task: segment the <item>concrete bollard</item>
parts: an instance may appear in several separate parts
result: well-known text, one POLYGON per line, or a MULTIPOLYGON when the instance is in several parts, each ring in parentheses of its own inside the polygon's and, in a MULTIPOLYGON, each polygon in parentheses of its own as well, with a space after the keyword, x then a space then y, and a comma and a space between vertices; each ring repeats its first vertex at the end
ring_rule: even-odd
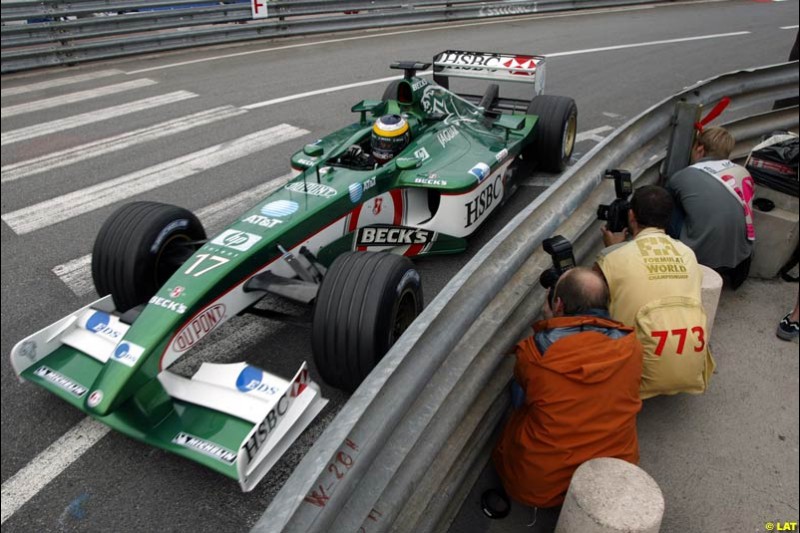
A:
POLYGON ((755 197, 769 199, 774 202, 775 208, 771 211, 765 213, 754 207, 753 215, 756 237, 754 252, 749 275, 756 278, 771 279, 776 277, 780 269, 791 257, 798 243, 800 229, 797 224, 800 219, 798 212, 800 204, 798 198, 765 187, 759 186, 755 197))
POLYGON ((657 484, 646 472, 635 465, 619 459, 611 458, 597 458, 583 463, 574 474, 569 487, 555 531, 557 533, 655 533, 659 531, 665 507, 663 496, 657 484))
POLYGON ((711 334, 720 298, 723 285, 723 279, 716 271, 704 265, 700 265, 703 274, 702 287, 702 304, 707 316, 707 320, 706 337, 707 341, 711 339, 711 334))

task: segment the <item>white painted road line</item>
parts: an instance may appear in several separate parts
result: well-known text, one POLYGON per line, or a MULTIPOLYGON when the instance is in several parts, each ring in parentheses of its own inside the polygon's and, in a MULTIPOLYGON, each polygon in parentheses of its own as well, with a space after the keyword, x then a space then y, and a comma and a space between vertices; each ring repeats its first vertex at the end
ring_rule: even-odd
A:
POLYGON ((197 127, 242 114, 247 112, 230 105, 203 111, 104 139, 49 154, 33 159, 3 166, 0 172, 0 182, 5 183, 17 180, 21 178, 41 173, 113 152, 129 148, 136 145, 179 133, 197 127))
POLYGON ((230 223, 244 212, 252 207, 270 193, 286 184, 293 175, 291 172, 230 197, 222 200, 198 210, 197 215, 207 230, 209 236, 214 234, 230 223))
POLYGON ((161 95, 77 115, 10 131, 0 134, 0 145, 6 145, 102 121, 140 111, 196 97, 199 95, 186 91, 177 91, 161 95))
MULTIPOLYGON (((339 86, 331 87, 303 93, 286 96, 257 103, 246 105, 241 108, 250 110, 295 100, 306 98, 312 96, 330 93, 368 85, 389 82, 402 79, 402 75, 388 77, 353 83, 339 86)), ((432 71, 426 71, 422 72, 418 72, 417 76, 427 75, 432 73, 432 71)))
POLYGON ((582 142, 588 140, 599 142, 603 140, 605 137, 598 134, 613 130, 613 127, 606 125, 597 128, 580 133, 576 137, 575 142, 577 143, 582 142))
POLYGON ((19 236, 72 218, 142 193, 177 181, 270 147, 307 134, 308 131, 285 124, 281 124, 243 137, 226 142, 126 175, 49 200, 2 215, 2 219, 19 236))
POLYGON ((61 87, 65 85, 79 83, 116 75, 126 74, 123 71, 114 69, 105 70, 61 78, 0 90, 0 96, 4 97, 9 96, 34 92, 55 87, 61 87))
POLYGON ((93 279, 91 273, 91 254, 87 254, 78 258, 56 266, 51 270, 55 275, 59 277, 76 296, 81 297, 91 294, 94 289, 93 279))
POLYGON ((2 484, 2 520, 0 524, 4 522, 29 500, 98 441, 109 432, 110 428, 88 417, 80 422, 42 452, 23 468, 2 484))
POLYGON ((642 47, 669 44, 673 44, 703 40, 730 37, 745 35, 752 33, 748 31, 733 32, 720 34, 712 34, 681 38, 645 42, 588 49, 541 54, 549 58, 583 54, 642 47))
MULTIPOLYGON (((293 175, 290 173, 264 183, 258 186, 200 209, 196 214, 203 224, 209 236, 214 235, 235 218, 273 191, 284 185, 293 175)), ((93 280, 91 274, 91 253, 57 266, 52 269, 53 273, 61 279, 76 296, 81 297, 91 294, 94 290, 93 280)))
POLYGON ((0 109, 0 117, 5 118, 40 110, 64 106, 68 104, 120 93, 157 84, 154 80, 144 78, 122 83, 63 95, 36 101, 11 106, 0 109))

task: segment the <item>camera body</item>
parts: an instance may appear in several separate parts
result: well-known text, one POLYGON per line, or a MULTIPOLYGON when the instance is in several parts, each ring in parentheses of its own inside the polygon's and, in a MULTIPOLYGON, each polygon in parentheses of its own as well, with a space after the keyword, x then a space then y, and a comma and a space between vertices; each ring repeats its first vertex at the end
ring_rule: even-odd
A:
MULTIPOLYGON (((543 288, 548 289, 553 289, 563 273, 576 266, 572 245, 569 240, 560 235, 543 240, 543 250, 550 255, 553 261, 553 266, 541 273, 539 281, 543 288)), ((551 290, 550 295, 552 307, 553 290, 551 290)))
POLYGON ((616 199, 609 205, 599 205, 597 213, 598 219, 603 220, 607 222, 607 228, 612 232, 621 232, 628 226, 628 213, 630 206, 628 199, 633 190, 631 175, 629 171, 618 169, 610 169, 605 171, 603 179, 614 179, 615 185, 616 199))

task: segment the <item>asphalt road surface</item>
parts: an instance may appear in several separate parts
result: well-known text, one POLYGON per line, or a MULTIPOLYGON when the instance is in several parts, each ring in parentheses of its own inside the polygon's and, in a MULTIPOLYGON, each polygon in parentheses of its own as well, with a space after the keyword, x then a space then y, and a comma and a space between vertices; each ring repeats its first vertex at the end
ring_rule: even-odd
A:
MULTIPOLYGON (((579 109, 579 141, 575 156, 588 152, 605 135, 651 105, 693 83, 726 72, 785 61, 797 33, 798 1, 762 2, 744 1, 687 3, 410 28, 228 46, 2 76, 2 460, 2 531, 244 531, 253 525, 300 458, 347 398, 340 392, 322 387, 331 403, 258 487, 244 495, 236 483, 190 462, 111 432, 38 387, 17 381, 6 356, 17 341, 95 299, 88 268, 94 236, 107 215, 127 200, 157 200, 197 211, 211 233, 218 231, 288 173, 288 156, 306 143, 355 120, 349 109, 358 100, 381 97, 394 60, 429 60, 437 51, 455 49, 547 54, 547 93, 574 97, 579 109), (225 161, 211 157, 196 160, 178 177, 169 167, 180 158, 220 144, 235 145, 255 133, 271 141, 255 151, 241 150, 225 161), (273 127, 288 124, 278 135, 273 127)), ((310 353, 308 329, 246 317, 233 319, 180 366, 188 372, 202 360, 220 362, 247 361, 288 377, 310 353)), ((467 254, 418 260, 428 301, 490 236, 557 177, 530 175, 511 202, 472 238, 467 254)), ((734 118, 738 112, 735 102, 722 118, 734 118)))

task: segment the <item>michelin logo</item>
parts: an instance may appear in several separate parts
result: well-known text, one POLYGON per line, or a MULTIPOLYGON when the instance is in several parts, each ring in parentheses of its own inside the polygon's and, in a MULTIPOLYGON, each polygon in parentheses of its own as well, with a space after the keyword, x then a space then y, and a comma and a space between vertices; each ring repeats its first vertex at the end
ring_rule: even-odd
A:
POLYGON ((233 464, 236 459, 236 453, 218 445, 189 434, 181 432, 172 439, 172 443, 188 448, 227 464, 233 464))
POLYGON ((87 392, 87 388, 71 380, 52 369, 46 366, 39 366, 34 372, 35 375, 44 379, 75 396, 79 398, 84 396, 87 392))

